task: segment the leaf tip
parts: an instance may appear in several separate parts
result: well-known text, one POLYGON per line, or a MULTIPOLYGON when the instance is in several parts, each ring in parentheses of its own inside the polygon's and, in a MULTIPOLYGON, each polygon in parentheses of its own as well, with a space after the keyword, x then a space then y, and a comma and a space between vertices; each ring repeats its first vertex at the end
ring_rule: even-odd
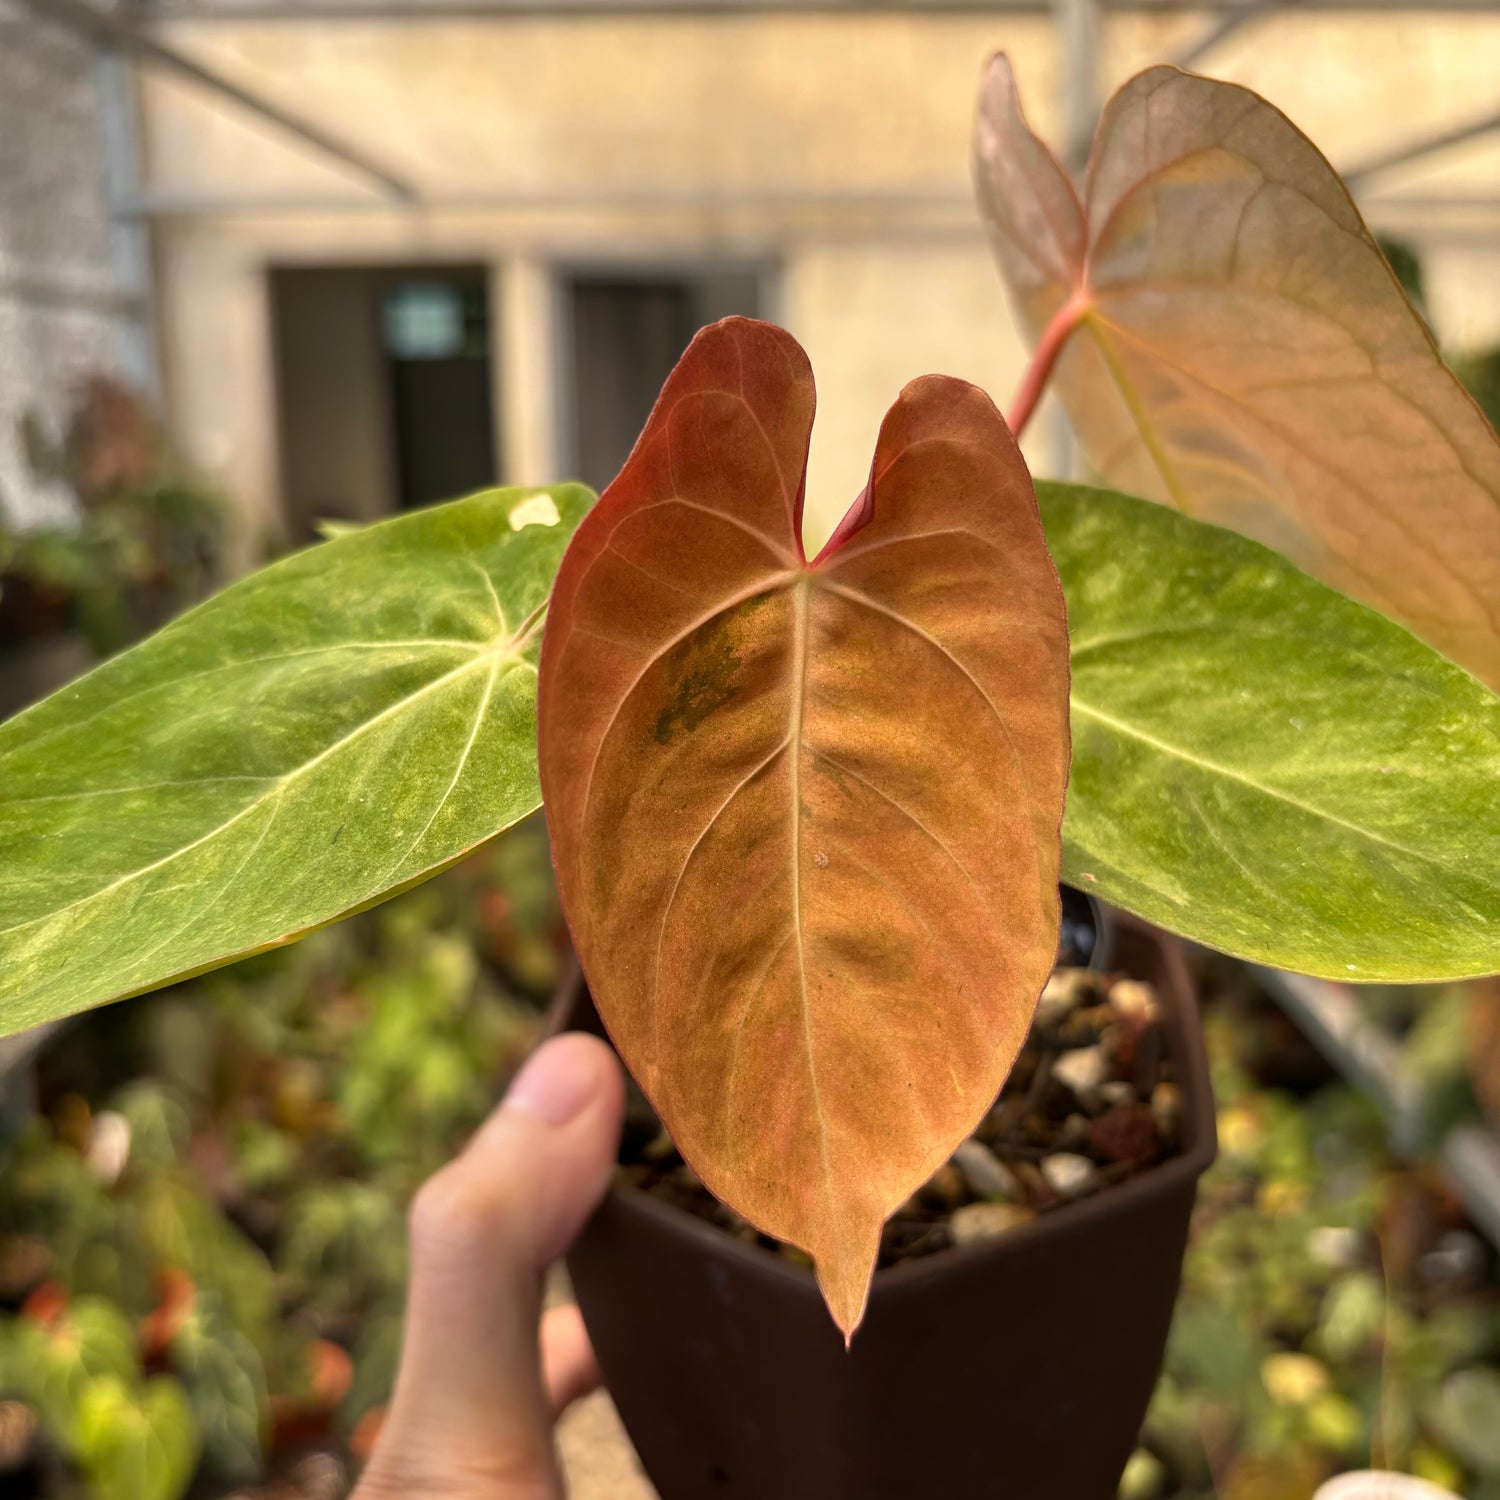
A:
POLYGON ((978 122, 981 128, 986 120, 993 122, 1022 118, 1019 89, 1013 64, 1007 52, 999 50, 990 55, 982 69, 980 78, 978 122))
POLYGON ((843 1337, 847 1351, 865 1316, 871 1284, 877 1260, 882 1221, 877 1221, 872 1229, 863 1227, 851 1228, 813 1257, 818 1285, 830 1314, 843 1337))
POLYGON ((984 66, 983 73, 987 85, 992 79, 1001 86, 1013 91, 1015 87, 1015 76, 1014 67, 1006 50, 1002 48, 991 53, 984 66))

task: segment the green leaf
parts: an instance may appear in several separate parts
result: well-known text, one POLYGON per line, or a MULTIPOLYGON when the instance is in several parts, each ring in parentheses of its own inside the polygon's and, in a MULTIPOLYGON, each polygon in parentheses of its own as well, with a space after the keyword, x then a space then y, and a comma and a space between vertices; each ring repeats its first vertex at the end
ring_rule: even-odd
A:
POLYGON ((172 1340, 171 1362, 182 1380, 202 1441, 205 1463, 219 1479, 229 1484, 250 1484, 263 1472, 261 1434, 269 1419, 270 1401, 264 1364, 256 1347, 226 1318, 221 1299, 212 1293, 199 1293, 192 1312, 172 1340))
POLYGON ((1500 1374, 1491 1368, 1477 1367, 1457 1372, 1448 1378, 1428 1412, 1428 1420, 1451 1449, 1468 1465, 1486 1476, 1500 1475, 1500 1374))
POLYGON ((350 1432, 367 1412, 388 1402, 393 1391, 404 1338, 404 1318, 401 1303, 395 1302, 378 1308, 366 1317, 353 1349, 353 1380, 339 1411, 339 1424, 345 1430, 350 1432))
POLYGON ((1151 920, 1227 953, 1281 967, 1348 981, 1429 981, 1495 972, 1500 959, 1500 699, 1399 626, 1306 576, 1263 546, 1146 501, 1077 486, 1042 484, 1038 491, 1050 545, 1063 581, 1071 628, 1073 765, 1064 835, 1064 878, 1151 920))
POLYGON ((79 1404, 79 1462, 97 1500, 177 1500, 186 1490, 194 1474, 199 1450, 199 1439, 189 1403, 179 1383, 167 1377, 152 1378, 140 1391, 133 1391, 117 1378, 106 1376, 89 1383, 79 1404))
POLYGON ((49 1432, 65 1451, 73 1453, 81 1442, 80 1415, 88 1387, 97 1380, 110 1379, 129 1387, 140 1377, 135 1330, 120 1309, 97 1297, 75 1298, 56 1322, 46 1326, 24 1317, 12 1325, 13 1338, 6 1353, 6 1380, 36 1406, 49 1432))
POLYGON ((404 1216, 386 1192, 364 1183, 344 1182, 307 1187, 290 1199, 277 1249, 277 1271, 295 1289, 313 1291, 321 1305, 353 1309, 372 1296, 399 1291, 407 1270, 404 1216))
POLYGON ((228 1320, 262 1350, 270 1346, 277 1307, 273 1271, 264 1253, 187 1180, 164 1171, 154 1174, 141 1190, 142 1233, 158 1263, 187 1273, 196 1287, 219 1295, 228 1320))
POLYGON ((564 546, 591 501, 588 490, 566 485, 549 491, 499 490, 389 520, 299 553, 233 586, 141 645, 0 727, 0 1034, 128 995, 286 941, 424 878, 536 808, 535 669, 543 607, 564 546))

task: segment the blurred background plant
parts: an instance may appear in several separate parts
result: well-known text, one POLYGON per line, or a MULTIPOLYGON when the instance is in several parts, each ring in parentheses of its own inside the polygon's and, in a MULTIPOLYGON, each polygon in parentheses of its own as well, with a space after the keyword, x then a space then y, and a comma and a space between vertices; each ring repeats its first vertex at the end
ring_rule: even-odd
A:
MULTIPOLYGON (((0 1086, 0 1495, 68 1500, 339 1499, 372 1446, 399 1357, 407 1204, 417 1185, 461 1145, 536 1039, 569 952, 538 818, 426 885, 294 946, 79 1020, 0 1086)), ((1495 1260, 1432 1159, 1453 1126, 1500 1116, 1500 985, 1362 989, 1359 1013, 1397 1048, 1420 1109, 1398 1159, 1378 1110, 1338 1076, 1242 965, 1201 956, 1223 1154, 1203 1183, 1165 1374, 1121 1492, 1129 1500, 1305 1500, 1326 1476, 1373 1462, 1415 1472, 1475 1500, 1500 1500, 1500 1306, 1495 1260)), ((74 496, 76 524, 0 535, 0 647, 73 630, 106 655, 201 595, 214 583, 222 507, 213 494, 176 473, 151 415, 122 385, 89 380, 61 437, 25 424, 30 466, 74 496)), ((1421 260, 1392 243, 1391 259, 1420 303, 1421 260)), ((1480 400, 1500 399, 1485 385, 1481 358, 1463 365, 1480 400)))
MULTIPOLYGON (((1445 357, 1492 425, 1500 427, 1500 345, 1458 351, 1445 350, 1445 357)), ((1424 273, 1420 254, 1412 244, 1397 237, 1381 236, 1379 242, 1400 284, 1424 318, 1429 318, 1424 273)))
MULTIPOLYGON (((1264 90, 1346 165, 1398 158, 1358 192, 1400 276, 1490 417, 1500 416, 1493 129, 1441 144, 1493 106, 1497 29, 1482 7, 1164 6, 691 6, 546 16, 524 6, 290 6, 258 19, 224 3, 114 7, 108 25, 188 52, 190 79, 133 64, 114 39, 67 21, 79 6, 0 6, 0 703, 0 716, 152 628, 281 541, 309 540, 327 516, 359 524, 496 480, 610 479, 663 377, 698 325, 730 311, 786 318, 826 373, 808 494, 826 527, 864 481, 873 416, 916 369, 951 368, 1006 396, 1026 359, 974 227, 966 148, 975 67, 998 44, 1059 85, 1035 100, 1044 131, 1083 140, 1102 97, 1144 58, 1177 58, 1264 90), (618 64, 621 34, 644 39, 655 66, 693 88, 647 88, 618 64), (182 463, 147 404, 97 366, 160 394, 182 463), (189 474, 221 476, 229 503, 189 474)), ((54 1035, 0 1088, 0 1498, 336 1500, 372 1439, 399 1353, 406 1203, 416 1183, 460 1144, 535 1038, 566 951, 540 827, 532 823, 379 911, 166 993, 107 1008, 54 1035)), ((1388 1460, 1482 1500, 1500 1498, 1500 1363, 1494 1258, 1430 1160, 1454 1123, 1500 1117, 1500 988, 1363 993, 1365 1012, 1400 1049, 1423 1115, 1400 1160, 1375 1109, 1339 1079, 1242 968, 1204 965, 1224 1153, 1204 1184, 1166 1374, 1123 1490, 1130 1500, 1305 1500, 1326 1473, 1388 1460)))
POLYGON ((567 952, 541 827, 534 822, 402 899, 284 950, 92 1017, 54 1040, 35 1075, 35 1096, 0 1151, 0 1443, 0 1492, 171 1500, 189 1492, 218 1496, 277 1471, 289 1494, 342 1494, 351 1455, 363 1452, 394 1372, 406 1268, 404 1208, 416 1185, 449 1156, 484 1115, 535 1038, 567 952))
MULTIPOLYGON (((1500 1321, 1493 1252, 1471 1226, 1450 1186, 1436 1168, 1390 1155, 1385 1122, 1369 1101, 1341 1080, 1242 968, 1209 959, 1207 1026, 1219 1113, 1221 1157, 1203 1181, 1166 1367, 1124 1495, 1230 1500, 1304 1500, 1333 1473, 1374 1465, 1415 1473, 1473 1500, 1500 1498, 1500 1321)), ((1430 1085, 1432 1131, 1475 1112, 1464 1065, 1464 993, 1458 987, 1429 996, 1409 1034, 1409 1053, 1430 1085)), ((1409 1018, 1418 1010, 1411 991, 1380 996, 1389 1014, 1409 1018)))
POLYGON ((1493 347, 1471 354, 1455 356, 1453 362, 1455 370, 1492 424, 1500 427, 1500 347, 1493 347))
MULTIPOLYGON (((89 1017, 52 1041, 0 1155, 0 1494, 107 1499, 253 1496, 257 1500, 337 1500, 371 1447, 399 1354, 407 1202, 418 1183, 462 1143, 538 1036, 567 952, 541 825, 535 819, 424 887, 301 944, 89 1017)), ((1202 959, 1223 1155, 1204 1182, 1166 1372, 1121 1493, 1133 1500, 1304 1500, 1325 1476, 1375 1460, 1425 1475, 1474 1500, 1500 1500, 1500 1313, 1494 1258, 1435 1169, 1394 1158, 1376 1110, 1336 1076, 1242 967, 1202 959)), ((1394 1027, 1405 1017, 1447 1120, 1472 1115, 1461 992, 1415 1007, 1408 991, 1380 997, 1394 1027)))
POLYGON ((111 655, 210 591, 216 582, 225 508, 217 495, 176 468, 157 423, 143 402, 113 377, 95 373, 81 384, 60 434, 53 435, 34 412, 22 417, 18 439, 35 482, 66 492, 74 515, 51 525, 21 529, 8 522, 0 505, 0 649, 72 631, 82 634, 95 656, 111 655))

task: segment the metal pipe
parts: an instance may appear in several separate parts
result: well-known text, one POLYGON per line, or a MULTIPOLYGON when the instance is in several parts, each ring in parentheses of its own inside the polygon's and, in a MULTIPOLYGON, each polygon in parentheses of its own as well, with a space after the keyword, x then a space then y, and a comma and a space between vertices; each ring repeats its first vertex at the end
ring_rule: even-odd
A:
POLYGON ((1175 65, 1184 69, 1191 69, 1196 63, 1247 24, 1274 10, 1292 8, 1298 0, 1243 0, 1243 2, 1206 27, 1197 38, 1178 53, 1172 60, 1175 65))
MULTIPOLYGON (((1085 177, 1102 108, 1100 54, 1105 0, 1052 0, 1062 83, 1060 105, 1062 121, 1061 162, 1075 182, 1082 183, 1085 177)), ((1082 447, 1061 404, 1054 403, 1046 438, 1051 472, 1070 477, 1077 469, 1082 447)))
MULTIPOLYGON (((554 19, 632 16, 669 17, 704 17, 750 14, 918 14, 925 15, 1044 14, 1052 8, 1050 0, 334 0, 300 4, 293 0, 179 0, 154 6, 153 14, 161 20, 224 21, 415 21, 521 17, 554 19)), ((1495 0, 1363 0, 1304 0, 1307 8, 1320 10, 1492 12, 1495 0)), ((1108 0, 1107 10, 1164 14, 1182 9, 1180 0, 1108 0)), ((1238 9, 1237 0, 1206 0, 1194 7, 1208 12, 1238 9)))
POLYGON ((84 0, 26 0, 36 13, 68 24, 107 45, 129 50, 177 73, 229 99, 373 180, 390 199, 402 203, 415 203, 419 197, 417 188, 360 150, 299 115, 267 99, 173 49, 125 21, 99 11, 84 0))
MULTIPOLYGON (((695 212, 720 213, 804 210, 903 216, 911 213, 950 212, 973 218, 973 201, 968 191, 827 192, 767 189, 645 189, 451 193, 423 198, 418 206, 424 214, 470 212, 695 212)), ((232 198, 191 194, 145 193, 122 205, 119 212, 132 217, 197 217, 221 215, 370 213, 388 210, 390 206, 374 199, 347 197, 232 198)))
POLYGON ((126 381, 155 404, 159 404, 163 393, 155 324, 150 234, 147 223, 119 215, 116 207, 141 191, 137 105, 130 58, 119 46, 105 45, 99 49, 95 67, 103 164, 104 197, 110 215, 109 248, 116 286, 126 309, 117 314, 119 366, 126 381))
POLYGON ((1500 110, 1461 125, 1373 157, 1342 173, 1345 184, 1352 188, 1367 181, 1370 177, 1500 129, 1500 110))
POLYGON ((1087 166, 1102 105, 1099 62, 1102 7, 1100 0, 1053 0, 1063 83, 1061 105, 1063 124, 1062 161, 1075 180, 1081 178, 1087 166))
MULTIPOLYGON (((293 0, 233 0, 221 5, 211 0, 181 0, 176 4, 158 5, 154 13, 160 20, 225 21, 307 20, 406 21, 505 18, 694 17, 755 14, 932 14, 1039 13, 1048 10, 1050 0, 910 0, 429 0, 333 0, 325 5, 298 6, 293 0)), ((1125 0, 1126 4, 1153 6, 1159 0, 1125 0)))
POLYGON ((1500 197, 1421 195, 1403 195, 1390 197, 1373 197, 1362 199, 1360 204, 1361 212, 1367 217, 1390 212, 1421 215, 1462 214, 1500 214, 1500 197))

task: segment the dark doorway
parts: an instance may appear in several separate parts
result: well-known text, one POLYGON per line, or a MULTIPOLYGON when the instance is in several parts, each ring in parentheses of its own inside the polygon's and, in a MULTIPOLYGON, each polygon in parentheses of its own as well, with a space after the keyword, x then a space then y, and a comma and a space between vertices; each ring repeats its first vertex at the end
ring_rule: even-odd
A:
POLYGON ((394 427, 399 506, 411 508, 454 497, 496 482, 487 286, 483 272, 468 273, 448 272, 440 279, 426 273, 397 280, 382 295, 382 321, 394 427))
POLYGON ((296 540, 309 539, 322 519, 367 521, 400 509, 449 499, 495 482, 497 470, 488 278, 483 266, 277 268, 271 272, 283 499, 289 529, 296 540))
POLYGON ((732 313, 756 317, 762 314, 764 272, 756 268, 709 268, 662 274, 619 271, 577 272, 564 279, 565 306, 569 324, 564 430, 570 473, 598 490, 608 484, 624 462, 667 375, 698 329, 732 313))

